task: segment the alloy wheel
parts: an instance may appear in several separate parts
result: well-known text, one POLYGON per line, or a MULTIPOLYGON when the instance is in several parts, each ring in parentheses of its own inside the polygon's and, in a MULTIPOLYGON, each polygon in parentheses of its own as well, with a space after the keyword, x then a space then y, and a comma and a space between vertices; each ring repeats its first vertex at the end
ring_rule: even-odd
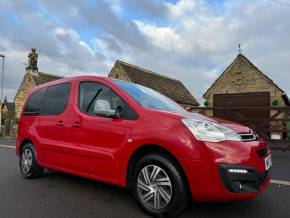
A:
POLYGON ((33 158, 32 151, 30 149, 26 149, 22 152, 21 159, 21 168, 24 174, 25 172, 25 174, 29 173, 30 170, 32 165, 33 158))
POLYGON ((148 207, 155 209, 161 209, 165 207, 169 204, 172 197, 172 185, 169 177, 165 171, 160 167, 155 165, 148 165, 143 168, 140 172, 138 176, 138 181, 137 185, 138 189, 138 193, 142 203, 148 207))

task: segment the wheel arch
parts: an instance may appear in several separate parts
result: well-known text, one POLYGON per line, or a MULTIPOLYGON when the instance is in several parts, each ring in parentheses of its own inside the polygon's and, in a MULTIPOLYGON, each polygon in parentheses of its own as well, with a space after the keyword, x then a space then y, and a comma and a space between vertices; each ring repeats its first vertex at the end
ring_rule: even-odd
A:
POLYGON ((181 173, 182 176, 186 182, 188 190, 190 190, 189 187, 189 182, 184 169, 181 164, 175 156, 169 151, 163 147, 159 145, 153 144, 147 144, 137 148, 132 154, 129 160, 127 165, 126 178, 126 187, 131 190, 131 180, 133 175, 134 169, 134 167, 137 163, 139 159, 148 154, 159 153, 166 156, 168 158, 172 161, 181 173))
POLYGON ((32 140, 27 138, 23 139, 19 145, 19 146, 17 150, 17 154, 21 154, 20 153, 22 149, 25 144, 29 143, 33 144, 32 140))

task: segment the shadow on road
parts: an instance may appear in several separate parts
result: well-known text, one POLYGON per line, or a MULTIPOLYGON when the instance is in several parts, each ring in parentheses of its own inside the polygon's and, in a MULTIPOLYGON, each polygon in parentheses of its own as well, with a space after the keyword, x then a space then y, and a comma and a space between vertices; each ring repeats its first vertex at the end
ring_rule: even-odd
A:
MULTIPOLYGON (((270 185, 267 190, 255 199, 240 202, 222 203, 200 203, 190 202, 188 206, 180 216, 181 217, 211 217, 215 218, 238 217, 273 217, 273 215, 289 213, 287 210, 281 211, 281 208, 274 206, 274 201, 277 203, 283 201, 283 197, 278 201, 272 200, 281 197, 280 192, 284 192, 284 188, 280 189, 276 186, 270 185)), ((50 188, 56 184, 64 186, 66 190, 69 186, 71 190, 82 190, 82 195, 88 194, 90 201, 97 201, 102 204, 110 202, 114 208, 116 204, 122 205, 125 202, 130 202, 129 204, 138 215, 138 217, 145 217, 146 215, 142 213, 137 203, 134 201, 132 196, 128 190, 119 188, 114 186, 93 181, 73 176, 55 172, 47 171, 41 180, 50 180, 50 188)), ((290 194, 290 188, 286 189, 290 194)), ((287 209, 286 204, 283 208, 287 209)), ((288 199, 286 194, 284 198, 288 199)))

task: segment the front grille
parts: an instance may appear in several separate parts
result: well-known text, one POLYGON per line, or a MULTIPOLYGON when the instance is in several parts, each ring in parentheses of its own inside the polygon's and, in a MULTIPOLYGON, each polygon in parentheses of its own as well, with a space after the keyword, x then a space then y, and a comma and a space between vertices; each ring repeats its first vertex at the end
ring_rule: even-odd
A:
POLYGON ((256 152, 260 158, 261 158, 265 157, 268 153, 268 150, 266 149, 259 149, 261 150, 257 150, 256 152))
POLYGON ((254 133, 250 134, 240 134, 240 135, 242 139, 242 141, 253 141, 257 140, 257 138, 256 134, 252 134, 254 133))

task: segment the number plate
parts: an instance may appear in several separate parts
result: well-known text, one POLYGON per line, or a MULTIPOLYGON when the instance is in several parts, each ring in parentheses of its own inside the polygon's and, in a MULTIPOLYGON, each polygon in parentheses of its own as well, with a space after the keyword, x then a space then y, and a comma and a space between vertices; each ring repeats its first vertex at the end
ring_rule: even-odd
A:
POLYGON ((265 167, 267 171, 272 165, 272 158, 270 154, 269 156, 265 158, 265 167))

